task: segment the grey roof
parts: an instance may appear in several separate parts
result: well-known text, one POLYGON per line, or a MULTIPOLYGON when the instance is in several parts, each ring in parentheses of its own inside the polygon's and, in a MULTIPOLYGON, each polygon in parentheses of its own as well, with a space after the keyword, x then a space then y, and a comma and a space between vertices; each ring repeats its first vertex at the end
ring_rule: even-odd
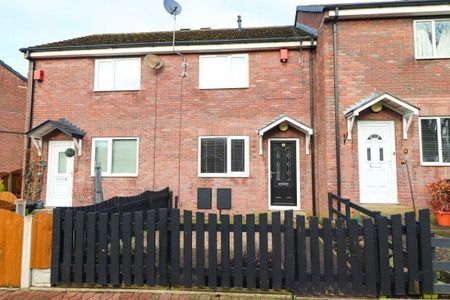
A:
MULTIPOLYGON (((176 31, 176 45, 192 45, 215 44, 244 43, 255 43, 311 40, 311 35, 307 32, 292 25, 290 26, 252 27, 243 28, 239 32, 237 28, 219 29, 181 30, 176 31)), ((51 51, 81 49, 94 49, 127 47, 172 46, 173 31, 162 31, 160 32, 124 33, 116 34, 98 34, 81 37, 19 49, 23 52, 30 51, 51 51)))
POLYGON ((67 120, 63 118, 56 120, 48 120, 38 125, 26 133, 28 137, 38 137, 40 138, 45 136, 56 129, 57 129, 66 134, 72 137, 78 138, 82 138, 87 134, 83 130, 79 128, 75 125, 67 120))
MULTIPOLYGON (((344 115, 347 116, 351 114, 351 113, 359 108, 372 101, 379 97, 384 95, 388 95, 395 98, 398 98, 388 93, 374 93, 366 97, 355 103, 346 109, 345 108, 344 115)), ((421 109, 416 106, 409 103, 403 100, 400 100, 403 102, 417 109, 421 109)))
POLYGON ((27 80, 27 78, 19 73, 19 72, 15 70, 4 62, 5 61, 0 60, 0 66, 2 66, 16 76, 22 80, 26 82, 27 80))
POLYGON ((332 10, 336 8, 343 8, 341 9, 350 8, 367 8, 388 7, 411 6, 429 5, 444 4, 450 4, 450 0, 402 0, 400 1, 379 1, 360 3, 357 2, 353 3, 340 3, 321 5, 303 5, 297 6, 297 11, 308 12, 321 12, 325 10, 332 10))

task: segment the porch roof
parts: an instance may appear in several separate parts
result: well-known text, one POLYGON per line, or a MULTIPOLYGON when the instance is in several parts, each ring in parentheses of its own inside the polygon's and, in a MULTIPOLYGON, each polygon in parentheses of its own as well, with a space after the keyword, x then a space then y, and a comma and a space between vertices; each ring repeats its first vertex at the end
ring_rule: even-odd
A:
POLYGON ((415 115, 419 115, 419 108, 405 101, 393 96, 388 93, 382 94, 373 94, 357 102, 346 109, 344 113, 347 118, 353 116, 358 116, 360 112, 379 102, 384 106, 402 115, 413 113, 415 115))
POLYGON ((38 125, 27 132, 27 137, 30 137, 38 151, 38 156, 42 156, 42 138, 55 130, 59 130, 73 139, 75 147, 77 151, 79 156, 81 156, 82 142, 83 137, 86 135, 85 131, 79 128, 72 123, 62 117, 61 119, 55 120, 48 120, 38 125))
POLYGON ((257 130, 258 135, 262 136, 268 131, 274 128, 280 124, 284 122, 286 122, 291 126, 295 128, 300 131, 304 132, 306 134, 312 135, 314 130, 303 123, 290 117, 286 115, 280 115, 280 116, 276 118, 267 124, 257 130))
POLYGON ((69 136, 73 138, 83 138, 86 133, 81 129, 77 127, 64 118, 56 120, 48 120, 38 125, 27 132, 27 136, 31 138, 42 138, 55 130, 59 130, 69 136))
POLYGON ((417 107, 388 93, 384 93, 382 94, 373 94, 359 101, 347 108, 344 112, 344 114, 347 120, 347 139, 350 140, 352 139, 352 130, 355 118, 363 111, 375 104, 380 103, 384 107, 386 107, 402 116, 403 126, 403 138, 407 140, 407 133, 414 115, 418 115, 420 109, 417 107))
POLYGON ((290 126, 300 131, 305 133, 306 149, 306 154, 309 155, 309 150, 310 138, 313 133, 313 129, 301 122, 290 117, 286 115, 281 115, 267 124, 257 130, 257 134, 259 135, 259 141, 260 155, 263 155, 263 149, 262 142, 264 134, 277 126, 282 123, 286 122, 290 126))

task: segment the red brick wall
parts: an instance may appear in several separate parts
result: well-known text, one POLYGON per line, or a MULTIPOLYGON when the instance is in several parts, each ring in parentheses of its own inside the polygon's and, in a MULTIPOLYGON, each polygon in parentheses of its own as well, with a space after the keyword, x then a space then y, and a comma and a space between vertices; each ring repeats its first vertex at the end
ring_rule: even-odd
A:
MULTIPOLYGON (((66 118, 87 132, 83 142, 83 155, 75 158, 75 173, 73 199, 74 205, 91 204, 93 192, 93 180, 90 176, 91 152, 91 141, 93 137, 136 136, 140 138, 139 153, 139 176, 135 178, 103 178, 103 188, 106 198, 116 195, 129 195, 139 193, 146 189, 160 189, 168 186, 174 191, 174 195, 180 195, 181 208, 192 209, 196 207, 197 187, 213 187, 213 207, 215 207, 215 188, 231 187, 233 212, 263 211, 268 209, 267 178, 267 136, 264 140, 265 156, 259 156, 258 139, 256 130, 283 113, 309 125, 309 88, 308 51, 294 51, 290 50, 288 64, 279 63, 279 51, 251 52, 249 56, 250 78, 250 88, 243 89, 198 90, 198 55, 187 55, 189 76, 183 80, 183 90, 181 144, 181 173, 178 172, 181 65, 183 59, 174 55, 161 55, 165 65, 158 73, 142 65, 141 91, 131 92, 93 92, 94 59, 84 58, 80 59, 38 60, 36 68, 45 70, 45 81, 35 84, 35 100, 33 124, 36 125, 48 119, 66 118), (198 137, 204 135, 249 135, 250 149, 250 178, 198 178, 198 137), (157 95, 156 166, 153 166, 154 140, 155 86, 157 95), (181 186, 178 190, 178 173, 181 175, 181 186), (301 56, 304 64, 298 63, 301 56)), ((284 136, 300 138, 301 208, 310 211, 311 197, 310 157, 305 155, 305 140, 303 134, 290 129, 284 136)), ((275 129, 269 136, 274 138, 282 135, 275 129)), ((51 140, 66 139, 61 136, 53 136, 51 140)), ((47 144, 43 151, 45 159, 47 154, 47 144)))
POLYGON ((25 121, 26 97, 26 82, 21 79, 0 64, 0 152, 0 172, 10 172, 21 168, 22 164, 24 144, 25 121))
MULTIPOLYGON (((416 60, 414 54, 413 20, 408 18, 371 20, 343 21, 338 23, 338 60, 340 103, 339 121, 341 136, 347 132, 343 111, 349 106, 373 93, 387 92, 420 108, 420 116, 450 116, 450 59, 416 60)), ((382 113, 377 114, 369 112, 360 116, 359 120, 395 120, 398 193, 400 204, 410 204, 411 200, 405 167, 399 163, 404 160, 409 161, 415 198, 421 206, 425 206, 428 195, 425 188, 425 184, 438 178, 450 178, 450 167, 432 167, 420 165, 420 147, 418 118, 414 117, 408 136, 408 140, 403 140, 401 133, 401 116, 384 109, 382 113), (408 149, 408 154, 404 154, 404 149, 408 149)), ((334 100, 332 96, 333 83, 332 46, 332 24, 328 23, 321 28, 318 49, 318 57, 319 71, 324 73, 318 75, 322 80, 318 82, 318 96, 316 109, 322 117, 318 120, 327 120, 326 129, 322 129, 319 123, 317 128, 319 144, 319 173, 326 169, 334 175, 334 115, 334 100), (326 159, 325 163, 320 160, 326 159)), ((341 138, 342 192, 344 196, 359 201, 357 127, 356 120, 353 131, 353 140, 345 142, 341 138)), ((319 184, 321 196, 325 194, 324 188, 334 191, 334 177, 326 184, 319 184)))

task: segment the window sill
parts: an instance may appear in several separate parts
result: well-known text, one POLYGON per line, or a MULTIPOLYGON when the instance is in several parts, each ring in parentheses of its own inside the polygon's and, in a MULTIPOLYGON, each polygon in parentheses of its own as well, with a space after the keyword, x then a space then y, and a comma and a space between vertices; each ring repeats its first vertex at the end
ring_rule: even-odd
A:
POLYGON ((198 174, 198 177, 201 178, 249 178, 249 174, 229 174, 213 173, 210 173, 206 174, 198 174))
POLYGON ((109 92, 137 92, 141 90, 140 88, 136 89, 126 89, 110 90, 104 90, 94 89, 93 91, 94 93, 109 92))
MULTIPOLYGON (((103 175, 100 177, 105 178, 118 178, 116 177, 123 178, 137 178, 138 176, 138 174, 110 174, 106 175, 103 175)), ((95 177, 95 175, 93 174, 91 174, 91 178, 95 177)))
POLYGON ((220 90, 237 89, 248 89, 249 87, 249 85, 244 86, 228 87, 200 87, 197 89, 202 90, 220 90))
POLYGON ((415 57, 416 60, 435 60, 446 59, 450 59, 450 56, 445 56, 443 57, 415 57))
POLYGON ((422 161, 421 166, 428 167, 446 167, 450 166, 450 163, 423 163, 422 161))

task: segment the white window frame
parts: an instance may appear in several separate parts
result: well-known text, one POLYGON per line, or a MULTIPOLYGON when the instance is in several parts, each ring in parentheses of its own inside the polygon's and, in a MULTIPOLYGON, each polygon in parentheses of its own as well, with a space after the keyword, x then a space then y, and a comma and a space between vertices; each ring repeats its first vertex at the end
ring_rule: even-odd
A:
POLYGON ((436 56, 436 44, 435 21, 450 21, 450 19, 423 19, 419 20, 414 20, 413 22, 414 42, 414 47, 415 57, 417 60, 426 59, 441 59, 450 58, 450 56, 436 56), (425 57, 419 57, 417 53, 417 49, 416 45, 417 43, 416 36, 417 38, 416 31, 416 23, 424 22, 428 22, 427 21, 432 23, 432 40, 433 56, 425 57))
POLYGON ((198 177, 249 177, 249 137, 247 136, 198 136, 198 177), (223 138, 227 139, 227 173, 201 173, 201 143, 202 139, 212 139, 215 138, 223 138), (236 139, 244 140, 244 172, 231 172, 231 141, 236 139))
POLYGON ((95 176, 95 145, 96 141, 108 141, 108 153, 107 157, 108 163, 108 170, 102 170, 102 177, 138 177, 139 155, 139 137, 101 137, 99 138, 92 138, 91 157, 91 176, 95 176), (136 140, 136 172, 132 173, 111 173, 112 167, 112 142, 115 140, 136 140))
POLYGON ((440 119, 445 118, 450 118, 450 116, 442 116, 438 117, 423 117, 419 118, 419 128, 420 150, 420 161, 422 166, 450 166, 450 163, 444 163, 443 160, 442 144, 441 131, 441 124, 440 119), (421 120, 425 120, 430 119, 435 119, 437 123, 438 129, 437 127, 438 148, 439 162, 424 162, 422 152, 423 152, 422 143, 422 135, 421 120))
POLYGON ((249 88, 249 55, 245 53, 246 54, 229 54, 207 55, 199 55, 199 89, 228 89, 245 88, 249 88), (227 64, 229 69, 228 72, 230 72, 229 77, 229 81, 219 86, 210 86, 206 85, 204 81, 202 76, 203 64, 204 64, 203 60, 206 58, 210 58, 212 57, 227 57, 227 64), (246 78, 245 82, 237 84, 231 84, 231 59, 234 57, 243 57, 246 63, 245 78, 246 78))
POLYGON ((97 92, 106 91, 137 91, 141 89, 141 58, 139 57, 134 57, 130 58, 123 58, 101 59, 96 59, 95 62, 94 84, 94 91, 99 91, 97 92), (115 81, 115 62, 121 60, 119 61, 128 60, 132 60, 139 61, 139 72, 138 76, 139 80, 137 88, 127 88, 129 89, 119 88, 113 87, 109 89, 101 88, 98 87, 98 78, 99 74, 98 70, 99 66, 99 63, 104 62, 109 62, 113 63, 113 75, 112 73, 113 79, 113 84, 115 81))

